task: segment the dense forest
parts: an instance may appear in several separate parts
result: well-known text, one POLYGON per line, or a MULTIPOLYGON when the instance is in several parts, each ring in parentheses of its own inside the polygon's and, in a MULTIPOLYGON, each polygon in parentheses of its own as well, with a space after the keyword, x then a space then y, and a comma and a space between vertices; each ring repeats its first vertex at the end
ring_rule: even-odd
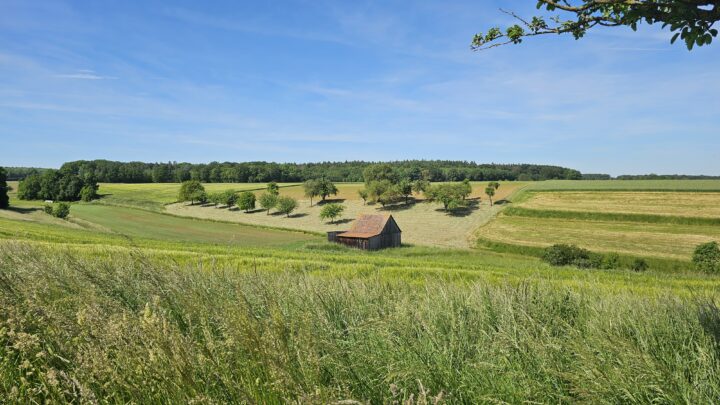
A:
MULTIPOLYGON (((249 162, 242 163, 214 162, 208 164, 122 162, 102 160, 68 162, 61 167, 61 171, 74 173, 83 178, 91 177, 99 182, 120 183, 155 183, 180 182, 191 179, 209 183, 232 182, 299 182, 323 177, 336 182, 363 182, 363 170, 376 162, 355 161, 345 162, 289 163, 249 162)), ((581 174, 576 170, 555 166, 524 164, 481 164, 463 161, 419 160, 389 162, 402 177, 412 180, 424 179, 431 181, 460 181, 466 179, 477 181, 512 180, 581 179, 581 174)))
POLYGON ((41 168, 25 167, 5 167, 8 182, 9 181, 14 181, 21 180, 27 177, 32 174, 40 174, 48 169, 41 168))

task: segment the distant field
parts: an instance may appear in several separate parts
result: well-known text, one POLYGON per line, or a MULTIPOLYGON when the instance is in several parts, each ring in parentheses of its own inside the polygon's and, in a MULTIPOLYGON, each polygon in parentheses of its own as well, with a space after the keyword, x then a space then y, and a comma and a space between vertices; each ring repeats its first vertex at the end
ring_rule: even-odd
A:
POLYGON ((720 191, 720 180, 550 180, 546 181, 533 182, 528 185, 527 190, 539 191, 552 191, 556 190, 561 191, 567 190, 590 191, 618 190, 635 191, 720 191))
MULTIPOLYGON (((162 210, 163 205, 177 201, 177 197, 180 189, 180 183, 143 183, 135 184, 113 183, 100 183, 98 193, 104 196, 98 202, 104 204, 127 206, 156 210, 162 210)), ((256 190, 265 189, 266 184, 260 183, 204 183, 205 190, 209 192, 228 190, 231 189, 239 191, 246 190, 256 190)), ((286 187, 295 183, 280 183, 280 187, 286 187)))
POLYGON ((695 247, 699 244, 714 240, 720 241, 720 227, 666 224, 649 224, 633 222, 605 221, 581 221, 564 219, 509 216, 501 214, 498 218, 478 230, 477 234, 481 239, 525 246, 548 246, 555 243, 575 244, 594 251, 603 252, 612 252, 651 257, 662 257, 689 261, 695 247))
POLYGON ((523 208, 592 212, 611 212, 696 217, 720 217, 720 193, 710 192, 706 193, 700 192, 685 195, 677 192, 590 192, 586 191, 580 192, 567 191, 563 192, 547 192, 533 193, 532 198, 522 203, 523 208))
POLYGON ((226 244, 248 246, 274 246, 320 239, 317 237, 300 233, 266 229, 235 224, 212 222, 175 217, 137 209, 89 204, 74 204, 71 209, 72 218, 77 218, 103 227, 121 235, 163 240, 226 244))

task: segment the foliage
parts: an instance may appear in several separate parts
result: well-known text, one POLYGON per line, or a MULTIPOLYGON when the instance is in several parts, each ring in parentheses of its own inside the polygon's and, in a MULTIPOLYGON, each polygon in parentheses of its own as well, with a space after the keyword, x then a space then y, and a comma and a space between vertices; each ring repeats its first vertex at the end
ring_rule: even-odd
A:
POLYGON ((254 193, 250 191, 243 191, 239 196, 237 200, 237 204, 239 208, 247 213, 251 210, 255 209, 256 197, 254 193))
MULTIPOLYGON (((94 249, 86 254, 5 242, 0 245, 0 275, 0 397, 11 403, 352 403, 348 399, 362 403, 452 403, 543 403, 593 402, 622 403, 713 403, 720 395, 720 363, 717 349, 718 309, 709 303, 663 296, 641 297, 620 289, 605 293, 592 288, 585 291, 546 283, 493 284, 477 281, 455 282, 443 279, 410 282, 387 277, 393 266, 379 266, 380 259, 394 264, 397 259, 368 254, 355 256, 377 267, 358 263, 337 275, 327 269, 354 252, 297 252, 306 262, 268 250, 267 261, 252 252, 241 252, 242 261, 227 262, 199 259, 196 254, 174 258, 154 257, 150 251, 94 249), (318 255, 329 260, 314 261, 318 255)), ((412 251, 425 257, 433 252, 412 251)))
POLYGON ((521 175, 528 180, 569 179, 581 178, 577 170, 554 166, 523 164, 485 164, 465 161, 419 160, 396 161, 384 163, 377 168, 375 163, 359 161, 346 162, 298 163, 249 162, 239 163, 227 162, 221 163, 197 164, 170 162, 164 163, 118 162, 103 160, 93 161, 77 161, 64 163, 61 169, 81 176, 92 175, 97 181, 107 183, 122 183, 181 182, 192 179, 205 183, 257 183, 280 182, 302 182, 313 179, 325 178, 333 182, 357 182, 388 179, 395 183, 404 177, 412 181, 423 180, 435 182, 450 181, 460 181, 467 178, 473 181, 506 180, 518 180, 521 175), (369 176, 364 176, 366 168, 369 176))
POLYGON ((495 194, 495 188, 491 187, 486 187, 485 190, 485 194, 487 195, 491 206, 493 205, 493 199, 492 199, 495 194))
POLYGON ((277 211, 289 217, 292 212, 297 208, 297 200, 291 197, 287 196, 282 196, 278 198, 276 207, 277 211))
POLYGON ((207 200, 207 196, 205 193, 205 188, 199 181, 195 180, 187 180, 182 183, 179 192, 178 197, 178 201, 184 202, 185 201, 191 201, 191 206, 197 201, 203 200, 207 200))
POLYGON ((98 197, 97 193, 97 189, 96 186, 90 185, 84 185, 80 192, 80 199, 85 202, 88 202, 93 200, 97 198, 98 197))
POLYGON ((716 273, 720 272, 720 248, 717 242, 712 241, 710 242, 704 243, 697 246, 694 252, 692 260, 697 269, 709 273, 716 273))
POLYGON ((220 202, 224 205, 229 208, 235 205, 237 201, 238 197, 237 192, 234 190, 229 189, 222 192, 220 202))
POLYGON ((631 268, 633 271, 638 272, 643 272, 647 270, 649 266, 646 260, 642 258, 636 258, 633 262, 631 268))
POLYGON ((400 197, 404 198, 406 204, 410 203, 409 202, 409 198, 413 192, 413 183, 408 179, 402 179, 396 186, 397 193, 400 197))
POLYGON ((467 189, 464 183, 444 183, 442 184, 433 185, 426 190, 425 195, 428 200, 434 202, 440 202, 443 206, 445 211, 453 210, 465 206, 464 198, 467 194, 467 189))
POLYGON ((70 211, 70 204, 63 202, 56 204, 52 205, 48 204, 44 205, 43 209, 45 213, 53 216, 57 218, 64 219, 69 215, 70 211))
POLYGON ((319 215, 321 219, 325 220, 326 219, 330 219, 332 224, 336 218, 340 217, 345 209, 344 205, 337 203, 331 203, 323 206, 321 210, 319 215))
POLYGON ((268 215, 269 215, 271 208, 275 208, 278 202, 278 196, 274 194, 268 193, 264 193, 260 195, 258 200, 261 207, 266 210, 268 215))
POLYGON ((412 191, 418 194, 424 193, 430 186, 432 184, 428 181, 423 179, 415 180, 412 184, 412 191))
POLYGON ((44 200, 67 201, 77 201, 81 199, 83 188, 90 187, 97 191, 97 183, 92 175, 88 174, 81 176, 66 170, 54 170, 48 169, 39 174, 32 174, 20 181, 18 188, 18 198, 22 200, 44 200))
POLYGON ((574 245, 562 244, 556 244, 545 249, 542 259, 549 264, 555 266, 575 266, 581 268, 601 268, 603 261, 602 255, 600 255, 574 245))
POLYGON ((720 18, 720 7, 716 1, 706 0, 692 1, 679 0, 538 0, 537 9, 544 8, 549 12, 560 11, 571 17, 564 21, 559 15, 553 15, 548 19, 544 16, 534 16, 530 19, 524 19, 511 12, 506 12, 520 22, 509 27, 504 32, 498 27, 490 28, 486 34, 479 33, 474 36, 471 47, 475 50, 486 49, 511 43, 518 44, 526 37, 550 34, 570 34, 576 39, 582 38, 587 31, 597 26, 611 27, 628 26, 634 30, 645 21, 648 25, 661 24, 663 28, 669 27, 674 34, 669 42, 673 43, 679 38, 683 40, 690 51, 694 46, 709 45, 718 34, 718 30, 712 27, 720 18))
POLYGON ((279 188, 278 184, 274 181, 272 181, 267 184, 267 186, 266 191, 270 194, 279 195, 279 188))
POLYGON ((306 181, 303 185, 305 196, 309 197, 312 206, 312 197, 320 196, 323 201, 330 195, 337 195, 338 190, 334 183, 324 177, 317 179, 313 179, 306 181))
POLYGON ((222 201, 223 197, 223 193, 221 192, 209 192, 211 193, 207 193, 207 200, 215 206, 217 207, 222 201))
POLYGON ((7 177, 5 169, 2 167, 0 167, 0 209, 5 209, 9 207, 9 199, 8 194, 9 188, 7 184, 7 177))
POLYGON ((358 192, 359 197, 363 200, 363 204, 366 204, 369 197, 369 193, 367 189, 362 189, 358 190, 358 192))
POLYGON ((303 182, 304 195, 310 199, 310 204, 312 207, 312 202, 313 198, 319 196, 319 183, 317 179, 311 179, 303 182))
POLYGON ((8 181, 17 181, 22 180, 31 175, 36 174, 41 174, 45 171, 50 169, 27 167, 4 167, 8 181))

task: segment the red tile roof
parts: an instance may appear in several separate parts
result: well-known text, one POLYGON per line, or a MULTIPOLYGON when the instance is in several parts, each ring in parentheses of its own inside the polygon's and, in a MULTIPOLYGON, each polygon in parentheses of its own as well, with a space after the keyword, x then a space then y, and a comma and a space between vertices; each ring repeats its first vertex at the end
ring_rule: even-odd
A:
POLYGON ((389 215, 363 215, 357 218, 350 230, 344 233, 338 234, 339 237, 360 238, 368 238, 381 234, 391 216, 389 215))

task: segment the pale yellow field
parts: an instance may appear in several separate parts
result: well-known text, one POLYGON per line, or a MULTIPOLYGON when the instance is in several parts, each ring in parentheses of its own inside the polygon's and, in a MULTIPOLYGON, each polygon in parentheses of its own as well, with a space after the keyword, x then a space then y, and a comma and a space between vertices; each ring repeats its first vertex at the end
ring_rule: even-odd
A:
POLYGON ((403 232, 403 242, 421 245, 456 247, 469 247, 471 243, 470 239, 474 230, 492 218, 500 209, 499 204, 491 208, 487 202, 483 202, 466 216, 453 216, 440 211, 441 205, 432 203, 420 202, 406 207, 401 206, 393 210, 383 210, 380 205, 363 205, 361 200, 345 200, 346 209, 338 225, 320 220, 319 215, 322 205, 309 206, 309 200, 300 200, 298 209, 290 218, 277 214, 267 215, 263 210, 247 213, 237 210, 232 211, 222 208, 191 206, 184 204, 173 204, 166 206, 167 212, 178 215, 259 225, 323 232, 334 230, 344 230, 350 227, 350 222, 361 214, 390 213, 395 218, 403 232))
POLYGON ((476 235, 483 239, 510 244, 543 247, 558 243, 574 244, 598 252, 614 252, 645 256, 670 258, 689 260, 695 247, 699 244, 714 240, 720 240, 720 227, 708 226, 665 224, 652 224, 632 222, 606 221, 594 221, 506 216, 501 214, 493 221, 477 230, 476 235))
POLYGON ((587 191, 579 192, 565 191, 567 192, 545 192, 533 193, 532 197, 519 205, 525 208, 571 211, 594 212, 632 213, 692 217, 720 217, 720 192, 621 192, 609 191, 591 192, 587 191))

